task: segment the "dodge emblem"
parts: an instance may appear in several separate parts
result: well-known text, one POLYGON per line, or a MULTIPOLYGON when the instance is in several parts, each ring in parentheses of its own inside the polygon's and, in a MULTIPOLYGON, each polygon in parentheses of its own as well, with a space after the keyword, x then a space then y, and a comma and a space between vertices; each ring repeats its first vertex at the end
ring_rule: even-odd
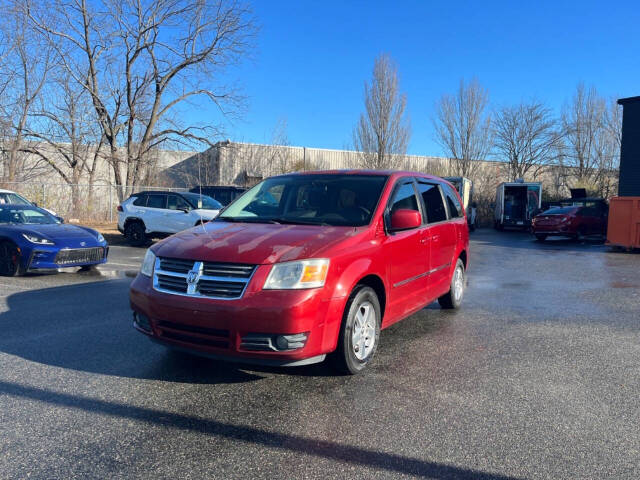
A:
POLYGON ((188 272, 187 277, 187 281, 188 285, 195 285, 198 281, 200 274, 199 276, 199 271, 193 270, 192 270, 188 272))

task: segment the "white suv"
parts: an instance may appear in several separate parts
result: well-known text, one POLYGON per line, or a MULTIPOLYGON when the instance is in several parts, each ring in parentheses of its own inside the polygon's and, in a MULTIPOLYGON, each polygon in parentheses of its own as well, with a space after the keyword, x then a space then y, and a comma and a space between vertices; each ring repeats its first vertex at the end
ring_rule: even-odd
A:
POLYGON ((149 191, 135 194, 130 197, 118 207, 118 230, 125 235, 131 244, 135 246, 142 246, 151 238, 164 237, 181 231, 211 220, 217 216, 222 206, 219 202, 207 196, 194 193, 183 193, 160 191, 149 191))

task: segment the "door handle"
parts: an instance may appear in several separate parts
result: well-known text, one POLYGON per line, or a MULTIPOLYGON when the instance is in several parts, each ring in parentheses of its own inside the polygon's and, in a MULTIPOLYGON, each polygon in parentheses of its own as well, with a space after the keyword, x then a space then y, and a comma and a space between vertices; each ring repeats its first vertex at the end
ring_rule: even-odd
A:
POLYGON ((423 237, 420 239, 420 243, 422 244, 426 244, 427 242, 430 238, 431 237, 423 237))
POLYGON ((441 235, 434 235, 431 237, 430 238, 435 241, 439 240, 440 236, 441 235))

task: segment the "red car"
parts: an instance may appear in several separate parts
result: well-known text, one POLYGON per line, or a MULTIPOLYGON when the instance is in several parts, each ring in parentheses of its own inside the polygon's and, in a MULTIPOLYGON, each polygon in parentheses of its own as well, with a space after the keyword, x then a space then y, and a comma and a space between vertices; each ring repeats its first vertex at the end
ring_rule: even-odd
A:
POLYGON ((539 241, 543 241, 549 236, 566 236, 581 239, 589 235, 606 235, 608 215, 608 205, 602 200, 596 200, 592 201, 585 201, 575 205, 568 205, 551 208, 533 218, 532 225, 532 232, 539 241))
POLYGON ((463 296, 468 258, 468 228, 460 198, 451 184, 439 178, 411 172, 337 171, 283 175, 265 180, 234 201, 215 220, 167 238, 148 249, 140 273, 131 284, 130 298, 135 328, 162 344, 205 356, 272 365, 301 365, 323 361, 328 354, 342 371, 356 374, 370 362, 378 345, 380 330, 414 313, 437 299, 443 308, 459 308, 463 296))

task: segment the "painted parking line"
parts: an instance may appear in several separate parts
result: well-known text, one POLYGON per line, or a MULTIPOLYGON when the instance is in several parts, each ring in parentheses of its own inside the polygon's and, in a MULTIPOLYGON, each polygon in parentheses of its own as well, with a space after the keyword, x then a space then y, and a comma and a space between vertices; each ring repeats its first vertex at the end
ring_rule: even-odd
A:
POLYGON ((102 265, 105 266, 112 266, 110 265, 117 266, 127 267, 136 268, 140 268, 141 264, 141 263, 132 264, 128 264, 113 262, 108 262, 105 264, 102 265))

